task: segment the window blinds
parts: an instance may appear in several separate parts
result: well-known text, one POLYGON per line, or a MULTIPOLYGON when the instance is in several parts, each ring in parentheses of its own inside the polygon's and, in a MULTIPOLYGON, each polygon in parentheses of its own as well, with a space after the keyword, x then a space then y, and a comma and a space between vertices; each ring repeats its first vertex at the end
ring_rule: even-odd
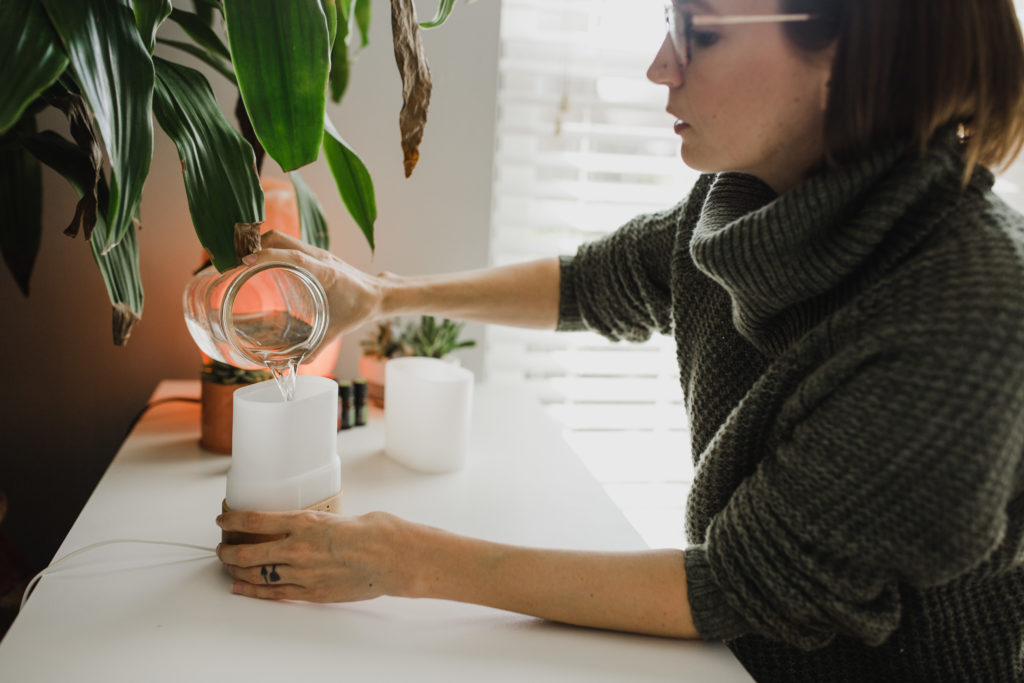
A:
MULTIPOLYGON (((492 262, 497 265, 575 252, 578 245, 613 231, 635 215, 671 207, 686 194, 698 175, 682 164, 671 118, 665 111, 666 88, 649 83, 644 73, 664 37, 663 0, 502 0, 501 49, 492 236, 492 262)), ((664 506, 682 508, 690 475, 689 441, 672 339, 656 335, 645 344, 611 343, 592 333, 557 334, 491 326, 487 331, 485 363, 489 377, 519 380, 534 388, 549 412, 564 424, 568 441, 626 509, 632 496, 650 502, 652 486, 664 495, 664 506)), ((650 505, 629 517, 637 524, 636 515, 650 515, 650 505)), ((649 542, 661 540, 644 533, 649 542)), ((680 514, 673 525, 683 526, 680 514)))

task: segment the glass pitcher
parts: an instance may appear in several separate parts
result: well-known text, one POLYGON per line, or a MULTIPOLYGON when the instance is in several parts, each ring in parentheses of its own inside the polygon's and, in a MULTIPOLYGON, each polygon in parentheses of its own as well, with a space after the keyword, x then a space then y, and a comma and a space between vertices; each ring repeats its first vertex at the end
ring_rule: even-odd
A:
POLYGON ((328 323, 327 297, 324 288, 309 271, 286 262, 268 262, 247 267, 243 266, 221 273, 211 266, 197 273, 186 286, 183 299, 186 325, 200 349, 211 358, 244 369, 273 369, 288 365, 293 368, 315 352, 324 338, 328 323))

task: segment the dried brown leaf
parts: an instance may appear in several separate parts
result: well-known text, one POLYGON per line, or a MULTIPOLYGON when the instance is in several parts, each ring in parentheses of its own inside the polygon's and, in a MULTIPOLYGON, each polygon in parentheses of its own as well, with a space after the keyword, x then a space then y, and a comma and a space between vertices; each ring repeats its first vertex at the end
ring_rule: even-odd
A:
POLYGON ((400 115, 400 124, 405 174, 407 178, 411 175, 419 159, 419 146, 422 139, 428 113, 432 84, 429 66, 423 49, 414 0, 392 0, 392 30, 396 62, 402 79, 403 105, 400 115))
POLYGON ((91 235, 97 220, 98 188, 103 157, 101 147, 84 100, 80 95, 70 93, 52 97, 49 102, 62 111, 69 120, 69 131, 78 146, 85 151, 93 172, 90 185, 83 189, 83 194, 76 206, 75 214, 64 232, 67 236, 76 237, 81 229, 86 240, 91 239, 91 235))
POLYGON ((132 311, 129 304, 124 302, 118 302, 113 305, 112 326, 114 344, 118 346, 125 346, 135 324, 142 318, 132 311))
POLYGON ((261 249, 261 244, 260 233, 262 222, 253 222, 251 223, 239 222, 235 223, 234 236, 234 241, 236 257, 236 262, 241 262, 242 257, 252 254, 258 253, 261 249))
POLYGON ((91 191, 86 191, 76 205, 75 213, 71 221, 68 226, 64 231, 64 235, 74 238, 79 234, 80 229, 84 227, 86 240, 90 239, 92 231, 96 223, 97 217, 97 195, 94 187, 91 191))

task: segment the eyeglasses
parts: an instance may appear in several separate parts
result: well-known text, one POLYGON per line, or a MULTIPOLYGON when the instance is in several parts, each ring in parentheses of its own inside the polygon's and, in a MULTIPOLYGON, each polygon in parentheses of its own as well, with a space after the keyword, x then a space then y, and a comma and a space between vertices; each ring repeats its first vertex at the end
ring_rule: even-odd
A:
POLYGON ((683 10, 674 2, 665 2, 665 13, 667 30, 672 42, 679 64, 684 68, 690 63, 692 56, 692 48, 695 31, 694 27, 750 24, 803 22, 815 20, 816 16, 812 14, 727 15, 697 14, 683 10))

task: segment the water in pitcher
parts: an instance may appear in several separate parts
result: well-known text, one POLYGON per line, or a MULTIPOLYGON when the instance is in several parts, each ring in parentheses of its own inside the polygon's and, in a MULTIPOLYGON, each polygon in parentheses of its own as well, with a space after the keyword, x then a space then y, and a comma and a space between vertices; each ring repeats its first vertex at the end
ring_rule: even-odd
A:
POLYGON ((294 398, 297 367, 318 348, 325 335, 328 319, 326 293, 312 274, 297 266, 282 262, 269 262, 249 267, 240 267, 221 273, 211 267, 197 273, 186 287, 183 298, 185 318, 189 331, 199 347, 210 358, 244 369, 267 367, 272 373, 286 401, 294 398))
POLYGON ((249 353, 261 359, 272 373, 283 396, 286 401, 294 399, 297 369, 308 353, 307 343, 311 335, 312 329, 311 325, 283 311, 266 311, 235 316, 235 330, 249 353))

